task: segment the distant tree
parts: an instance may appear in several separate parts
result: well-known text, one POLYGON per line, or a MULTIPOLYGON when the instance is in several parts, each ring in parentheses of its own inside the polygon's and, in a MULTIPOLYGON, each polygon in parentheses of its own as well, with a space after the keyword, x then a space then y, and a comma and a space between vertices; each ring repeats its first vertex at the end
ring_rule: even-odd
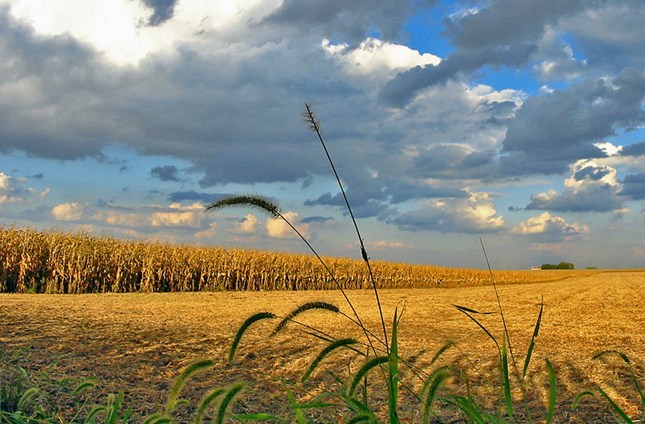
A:
POLYGON ((570 270, 575 269, 575 267, 573 263, 567 262, 561 262, 558 264, 543 264, 541 267, 542 270, 546 270, 565 269, 570 270))
POLYGON ((558 265, 558 269, 566 269, 570 270, 575 269, 575 267, 573 263, 567 262, 560 262, 558 265))

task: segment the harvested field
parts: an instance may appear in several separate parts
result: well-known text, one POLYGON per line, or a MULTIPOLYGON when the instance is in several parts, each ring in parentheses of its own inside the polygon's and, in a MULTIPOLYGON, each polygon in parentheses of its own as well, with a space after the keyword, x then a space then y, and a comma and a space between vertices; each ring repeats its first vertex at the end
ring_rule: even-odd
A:
MULTIPOLYGON (((282 315, 306 301, 326 300, 349 312, 339 291, 282 291, 270 292, 151 293, 58 295, 0 294, 0 351, 15 352, 21 348, 20 364, 29 370, 42 370, 51 365, 50 374, 56 377, 96 377, 95 399, 123 390, 126 405, 135 408, 133 422, 162 409, 173 378, 187 365, 200 358, 214 358, 219 365, 188 384, 195 397, 206 389, 240 380, 250 383, 238 406, 249 410, 289 414, 283 385, 296 380, 323 344, 292 328, 272 340, 266 337, 274 324, 260 323, 243 338, 235 364, 226 364, 227 351, 238 326, 253 313, 266 310, 282 315)), ((560 281, 499 286, 499 290, 515 351, 521 367, 543 295, 545 307, 543 321, 529 376, 535 394, 526 399, 539 423, 543 417, 546 392, 545 356, 553 362, 558 376, 559 399, 554 422, 602 423, 612 420, 607 404, 599 398, 584 401, 577 412, 569 407, 576 394, 599 384, 633 416, 639 416, 638 395, 629 382, 625 364, 615 357, 608 361, 591 360, 593 355, 603 350, 619 350, 630 357, 643 384, 645 372, 645 271, 605 271, 560 281)), ((405 307, 400 333, 401 355, 423 367, 448 340, 457 344, 444 355, 441 363, 455 363, 465 370, 474 391, 484 399, 497 396, 495 368, 496 347, 474 323, 450 305, 456 304, 483 311, 497 311, 493 287, 382 290, 381 299, 389 322, 397 305, 405 307)), ((313 311, 301 319, 334 335, 361 336, 359 331, 348 326, 345 318, 313 311)), ((350 298, 369 326, 377 331, 380 325, 371 290, 349 291, 350 298)), ((292 385, 301 399, 310 396, 326 373, 320 371, 311 386, 292 385)), ((495 334, 502 337, 499 313, 483 316, 482 321, 495 334)), ((413 407, 404 404, 401 417, 417 423, 419 415, 413 407)), ((340 360, 332 367, 341 374, 347 367, 347 361, 340 360)), ((454 390, 462 390, 460 379, 453 381, 454 390)), ((321 423, 331 418, 319 417, 321 423)))

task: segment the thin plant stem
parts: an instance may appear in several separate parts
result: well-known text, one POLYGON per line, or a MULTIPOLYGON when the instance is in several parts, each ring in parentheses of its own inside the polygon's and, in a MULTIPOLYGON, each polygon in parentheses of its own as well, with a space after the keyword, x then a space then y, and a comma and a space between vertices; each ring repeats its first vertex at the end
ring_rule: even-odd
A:
MULTIPOLYGON (((375 355, 377 355, 375 346, 373 344, 370 334, 374 335, 366 329, 368 328, 363 323, 358 313, 343 288, 322 258, 299 230, 288 220, 282 214, 278 212, 278 216, 297 234, 313 253, 326 270, 341 292, 356 318, 358 324, 362 329, 371 348, 375 355)), ((387 334, 385 334, 385 345, 387 350, 389 350, 387 338, 387 334)))
POLYGON ((501 300, 498 291, 497 286, 492 270, 486 251, 483 241, 481 237, 479 237, 480 242, 491 280, 496 298, 496 302, 499 310, 503 326, 506 339, 508 343, 508 347, 511 358, 516 375, 521 384, 520 374, 516 362, 506 321, 504 312, 501 304, 501 300))
POLYGON ((309 104, 305 103, 305 109, 304 118, 309 126, 316 134, 322 146, 330 165, 348 210, 352 222, 355 229, 360 246, 361 254, 362 258, 366 264, 372 285, 380 316, 386 347, 389 354, 389 342, 381 303, 377 286, 375 279, 359 228, 348 199, 345 190, 322 135, 319 122, 316 118, 309 104))
POLYGON ((224 199, 213 203, 206 208, 208 212, 225 206, 242 205, 252 206, 269 213, 276 219, 280 219, 288 225, 294 232, 305 244, 315 256, 319 262, 330 276, 332 280, 343 296, 356 318, 356 322, 363 331, 368 343, 376 356, 377 351, 370 336, 375 337, 377 341, 383 343, 387 347, 387 338, 384 342, 380 340, 367 330, 358 313, 341 284, 339 283, 334 274, 323 259, 305 237, 280 211, 277 205, 260 196, 244 195, 224 199))

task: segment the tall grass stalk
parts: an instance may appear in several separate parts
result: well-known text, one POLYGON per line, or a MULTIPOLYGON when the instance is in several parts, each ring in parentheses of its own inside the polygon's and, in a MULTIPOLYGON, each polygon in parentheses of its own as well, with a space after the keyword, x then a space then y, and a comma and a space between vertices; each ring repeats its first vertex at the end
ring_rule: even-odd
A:
MULTIPOLYGON (((514 414, 514 401, 511 386, 511 370, 509 364, 509 358, 513 370, 514 380, 518 382, 524 403, 526 401, 527 391, 524 381, 528 371, 538 335, 540 330, 544 307, 544 302, 542 298, 538 315, 527 351, 522 372, 520 373, 512 347, 511 338, 504 311, 490 263, 483 241, 480 236, 480 242, 495 295, 496 305, 498 309, 503 328, 502 343, 474 316, 491 314, 491 312, 482 312, 459 305, 452 305, 459 311, 465 315, 479 327, 494 343, 498 352, 500 380, 500 405, 497 411, 496 422, 502 422, 502 405, 508 417, 512 418, 514 414)), ((553 366, 547 358, 546 363, 549 382, 549 397, 546 416, 547 424, 552 420, 557 395, 557 383, 553 366)), ((476 414, 480 409, 471 397, 459 398, 451 397, 451 403, 460 408, 465 415, 475 422, 481 418, 476 414)), ((529 422, 533 421, 530 408, 527 403, 525 409, 529 422)))
POLYGON ((342 194, 346 206, 352 222, 355 229, 359 244, 362 258, 366 265, 370 277, 380 317, 386 349, 389 349, 389 345, 384 316, 377 286, 368 255, 359 228, 342 183, 331 156, 323 139, 319 120, 317 120, 312 109, 309 104, 305 103, 305 111, 303 116, 310 129, 315 132, 321 144, 342 194))
MULTIPOLYGON (((303 240, 334 281, 352 310, 355 320, 350 319, 361 328, 367 343, 374 357, 368 360, 354 375, 347 391, 341 393, 340 397, 346 405, 356 415, 350 421, 366 420, 372 422, 376 417, 367 405, 367 373, 374 368, 379 368, 387 386, 388 396, 388 419, 391 424, 399 423, 399 366, 402 361, 399 357, 398 340, 398 328, 401 317, 397 308, 394 313, 391 338, 387 330, 377 284, 363 240, 344 188, 322 135, 319 123, 309 105, 305 104, 304 118, 308 125, 316 134, 325 152, 344 199, 358 238, 363 261, 366 266, 378 309, 382 333, 382 340, 375 336, 363 323, 347 294, 325 262, 303 235, 281 212, 276 204, 260 196, 247 195, 233 196, 211 203, 206 209, 211 211, 230 206, 249 206, 269 213, 273 218, 282 220, 303 240), (386 355, 379 355, 379 350, 372 341, 373 338, 382 344, 386 355), (356 395, 356 391, 362 381, 364 385, 362 402, 356 395)), ((328 341, 328 345, 318 355, 304 374, 301 380, 305 381, 318 366, 323 359, 336 350, 342 347, 347 347, 359 351, 351 346, 360 342, 352 338, 338 339, 321 335, 315 329, 310 334, 328 341)), ((310 309, 323 309, 338 313, 336 306, 315 302, 300 306, 284 317, 271 334, 276 334, 299 314, 310 309)), ((229 360, 233 359, 241 338, 251 325, 257 321, 276 317, 271 312, 261 312, 250 317, 242 324, 233 341, 229 355, 229 360)), ((430 401, 433 401, 439 386, 443 379, 437 379, 431 391, 430 401)), ((420 371, 410 364, 403 362, 418 375, 420 371)), ((298 420, 302 419, 302 414, 298 414, 298 420)))
MULTIPOLYGON (((358 312, 349 298, 345 290, 325 261, 295 225, 281 213, 280 209, 276 204, 261 196, 253 195, 241 195, 237 196, 233 196, 216 201, 206 207, 206 211, 213 211, 230 206, 247 206, 254 207, 260 210, 268 213, 274 218, 279 219, 286 223, 305 244, 323 267, 330 277, 352 311, 357 323, 364 333, 373 352, 376 354, 376 349, 373 344, 371 334, 363 323, 358 312)), ((387 342, 383 342, 387 346, 387 342)))

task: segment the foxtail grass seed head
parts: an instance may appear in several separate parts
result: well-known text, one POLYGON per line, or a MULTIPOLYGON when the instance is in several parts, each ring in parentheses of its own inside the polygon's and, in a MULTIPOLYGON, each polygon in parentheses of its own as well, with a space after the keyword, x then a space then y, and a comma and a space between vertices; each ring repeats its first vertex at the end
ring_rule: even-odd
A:
POLYGON ((253 195, 239 195, 222 199, 211 204, 205 209, 208 211, 212 211, 226 207, 235 206, 247 206, 255 208, 268 213, 275 218, 281 217, 281 213, 279 208, 276 204, 261 196, 253 195))

